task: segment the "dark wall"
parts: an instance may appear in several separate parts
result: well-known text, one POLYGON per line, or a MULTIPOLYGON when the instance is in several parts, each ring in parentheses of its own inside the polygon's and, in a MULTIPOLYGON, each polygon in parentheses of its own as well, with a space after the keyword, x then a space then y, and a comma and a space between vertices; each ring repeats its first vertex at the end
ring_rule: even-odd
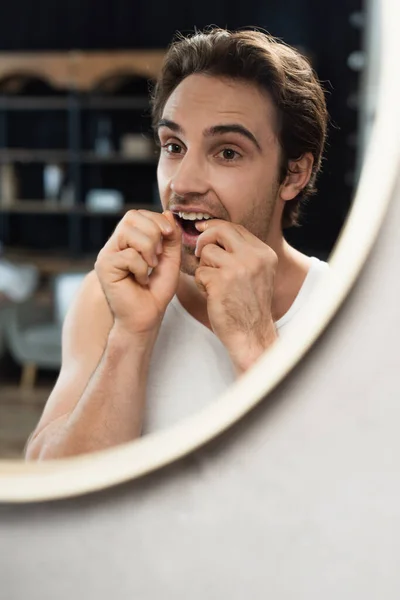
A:
POLYGON ((211 24, 232 28, 250 25, 262 27, 291 44, 304 46, 313 57, 315 66, 321 79, 325 81, 329 91, 328 104, 334 125, 331 129, 324 170, 320 180, 318 197, 310 202, 303 227, 288 234, 291 240, 304 249, 319 248, 323 251, 329 251, 336 238, 348 209, 353 190, 345 180, 347 173, 353 169, 355 160, 354 150, 347 143, 348 136, 356 131, 358 114, 347 106, 348 95, 358 87, 357 77, 346 66, 347 55, 360 47, 360 33, 349 25, 349 14, 360 7, 361 0, 337 0, 331 3, 320 0, 294 0, 261 2, 253 0, 237 3, 222 1, 193 2, 149 0, 142 2, 127 0, 71 0, 64 2, 56 0, 16 0, 12 2, 0 1, 0 50, 89 49, 140 48, 166 47, 177 30, 185 32, 211 24))
POLYGON ((294 44, 324 46, 332 34, 337 48, 347 41, 344 29, 348 24, 348 14, 360 6, 360 0, 337 0, 333 3, 319 0, 271 0, 264 2, 257 0, 248 0, 244 3, 221 0, 199 2, 148 0, 141 2, 129 0, 70 0, 66 2, 51 0, 16 0, 10 1, 0 0, 0 49, 9 50, 68 49, 72 48, 95 49, 162 47, 167 45, 175 31, 191 31, 195 26, 199 28, 212 24, 232 28, 244 26, 260 26, 294 44))

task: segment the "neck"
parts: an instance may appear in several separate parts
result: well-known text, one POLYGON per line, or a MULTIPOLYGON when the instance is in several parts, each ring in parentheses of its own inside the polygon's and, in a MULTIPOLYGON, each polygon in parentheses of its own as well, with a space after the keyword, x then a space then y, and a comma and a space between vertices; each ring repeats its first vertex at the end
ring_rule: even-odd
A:
MULTIPOLYGON (((268 244, 276 253, 278 257, 278 265, 275 277, 272 304, 272 316, 274 321, 278 321, 289 309, 298 294, 308 272, 310 263, 310 259, 290 246, 280 233, 275 239, 269 239, 268 244)), ((180 302, 187 311, 202 324, 211 329, 207 311, 207 302, 205 294, 199 290, 195 282, 194 277, 181 273, 178 286, 177 295, 180 302)))
POLYGON ((274 321, 279 320, 289 310, 301 288, 307 275, 310 265, 310 258, 301 253, 287 243, 282 234, 276 240, 271 240, 268 244, 276 253, 278 257, 278 265, 274 282, 274 289, 272 303, 272 314, 274 321))

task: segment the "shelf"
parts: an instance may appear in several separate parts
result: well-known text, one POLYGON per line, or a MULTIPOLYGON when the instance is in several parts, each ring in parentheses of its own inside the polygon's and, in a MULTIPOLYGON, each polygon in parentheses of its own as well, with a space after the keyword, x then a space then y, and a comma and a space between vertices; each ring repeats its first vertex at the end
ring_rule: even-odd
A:
POLYGON ((14 162, 21 163, 69 163, 74 162, 90 164, 142 164, 157 165, 158 156, 129 157, 116 152, 106 156, 100 156, 92 151, 74 153, 67 150, 57 149, 12 149, 0 149, 0 163, 10 163, 14 162))
POLYGON ((0 96, 0 110, 11 110, 15 111, 32 110, 64 110, 68 109, 68 100, 63 97, 31 97, 9 96, 0 96))
POLYGON ((0 204, 0 214, 30 214, 37 215, 41 214, 54 215, 79 215, 90 216, 109 217, 122 216, 129 210, 147 209, 159 212, 161 210, 159 207, 144 203, 140 204, 125 204, 122 210, 114 212, 106 211, 96 211, 90 210, 84 205, 68 207, 53 205, 44 200, 20 200, 7 207, 0 204))
POLYGON ((46 81, 52 86, 62 90, 73 88, 84 93, 97 88, 102 81, 120 74, 148 79, 156 80, 161 72, 166 50, 158 49, 148 50, 125 50, 87 51, 73 50, 68 52, 56 51, 40 52, 0 52, 0 80, 5 78, 12 74, 27 74, 46 81))
POLYGON ((50 276, 65 272, 88 272, 92 270, 96 259, 95 255, 88 256, 76 259, 71 258, 65 253, 56 253, 53 251, 45 252, 41 251, 29 250, 21 248, 10 248, 4 247, 3 257, 7 260, 15 264, 30 264, 36 266, 42 276, 50 276))
POLYGON ((93 96, 88 96, 82 99, 81 104, 82 109, 120 110, 150 110, 150 104, 149 97, 145 96, 141 96, 136 96, 115 97, 93 96))
POLYGON ((26 163, 39 162, 37 163, 50 162, 52 163, 57 162, 68 162, 73 160, 73 156, 68 150, 50 149, 33 149, 35 150, 27 149, 11 148, 9 149, 0 149, 0 163, 6 163, 17 162, 26 163))
POLYGON ((120 110, 145 110, 150 108, 149 98, 145 96, 130 96, 120 97, 90 96, 74 98, 74 107, 71 106, 71 99, 67 96, 58 97, 36 96, 28 96, 24 97, 18 96, 0 96, 0 110, 17 111, 66 110, 77 107, 81 109, 120 110))
POLYGON ((78 160, 83 163, 92 164, 143 164, 156 165, 157 163, 158 157, 155 153, 154 156, 133 157, 125 156, 119 153, 115 153, 105 156, 100 156, 93 152, 83 152, 78 156, 78 160))

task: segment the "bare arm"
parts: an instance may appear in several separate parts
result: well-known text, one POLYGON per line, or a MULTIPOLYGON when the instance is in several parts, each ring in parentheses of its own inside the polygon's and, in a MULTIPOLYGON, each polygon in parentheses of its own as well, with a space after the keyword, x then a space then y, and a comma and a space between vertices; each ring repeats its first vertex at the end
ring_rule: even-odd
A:
POLYGON ((27 444, 26 455, 28 459, 55 459, 102 449, 135 439, 141 434, 148 371, 151 355, 165 310, 175 292, 179 278, 181 235, 172 215, 165 216, 147 211, 128 211, 97 258, 95 269, 86 279, 78 297, 68 314, 63 329, 63 355, 60 376, 46 406, 39 424, 27 444))
POLYGON ((98 450, 134 439, 140 435, 142 423, 148 367, 152 349, 155 339, 148 336, 140 338, 116 327, 96 274, 92 272, 86 279, 78 298, 69 312, 63 330, 63 362, 60 375, 39 423, 28 444, 26 455, 28 459, 54 459, 98 450))

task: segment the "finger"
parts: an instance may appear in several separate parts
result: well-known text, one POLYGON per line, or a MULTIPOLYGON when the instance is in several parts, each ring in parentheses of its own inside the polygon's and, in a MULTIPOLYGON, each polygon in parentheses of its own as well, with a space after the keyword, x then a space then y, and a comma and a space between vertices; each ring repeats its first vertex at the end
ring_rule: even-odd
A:
POLYGON ((195 226, 198 231, 202 233, 209 230, 222 225, 226 225, 231 228, 239 230, 244 229, 241 225, 226 220, 213 218, 213 219, 199 221, 195 223, 195 226))
POLYGON ((151 267, 155 267, 158 264, 157 255, 162 252, 162 234, 158 225, 154 222, 141 215, 136 211, 130 211, 131 214, 127 214, 118 225, 114 233, 104 248, 113 252, 122 250, 131 247, 140 252, 151 267))
POLYGON ((95 265, 95 269, 99 276, 113 283, 120 281, 128 276, 132 274, 137 282, 142 286, 146 286, 149 281, 148 271, 149 267, 147 263, 139 253, 134 248, 128 248, 114 253, 103 254, 99 253, 99 258, 95 265))
POLYGON ((199 266, 196 270, 194 279, 196 284, 199 289, 207 293, 208 293, 211 284, 216 275, 219 271, 214 268, 206 266, 199 266))
POLYGON ((111 264, 116 271, 128 272, 133 275, 135 279, 140 285, 145 286, 149 283, 149 274, 148 276, 149 269, 148 264, 138 252, 132 248, 127 248, 111 256, 111 264))
POLYGON ((169 219, 167 218, 166 213, 162 214, 144 209, 141 209, 137 212, 141 215, 150 220, 158 225, 163 235, 171 235, 173 231, 173 227, 169 219))
POLYGON ((204 232, 215 227, 221 223, 229 224, 233 229, 237 232, 238 236, 245 240, 254 245, 260 245, 264 243, 261 240, 242 225, 237 223, 233 223, 216 219, 212 219, 207 221, 200 221, 195 225, 199 232, 203 233, 204 232))
POLYGON ((196 223, 196 228, 200 230, 200 226, 206 229, 198 238, 195 251, 195 255, 199 257, 204 246, 211 243, 219 245, 229 252, 233 252, 243 242, 243 238, 237 230, 235 225, 229 222, 214 219, 210 222, 202 223, 196 223))
POLYGON ((232 259, 232 255, 225 250, 219 246, 215 244, 208 244, 202 248, 200 259, 200 266, 207 266, 217 268, 225 267, 231 264, 232 259))
POLYGON ((163 240, 163 255, 168 259, 172 258, 175 260, 178 256, 180 261, 182 241, 182 237, 181 230, 176 221, 172 212, 170 211, 165 211, 164 214, 170 225, 171 229, 170 235, 163 240))
POLYGON ((132 227, 136 227, 153 240, 156 248, 156 254, 160 254, 162 251, 162 239, 163 233, 158 223, 154 220, 147 217, 136 210, 131 210, 126 213, 123 218, 118 224, 113 234, 104 246, 111 250, 122 250, 129 246, 126 240, 129 231, 132 227))
POLYGON ((165 291, 166 285, 171 285, 171 289, 176 286, 180 268, 181 262, 182 233, 173 215, 170 211, 165 211, 164 215, 171 227, 171 234, 163 238, 163 252, 159 259, 159 264, 152 274, 150 281, 151 290, 156 294, 165 291))
POLYGON ((147 263, 149 267, 157 267, 159 260, 157 256, 157 247, 160 242, 160 232, 158 232, 158 236, 152 238, 137 227, 129 227, 123 235, 123 240, 120 241, 124 244, 121 249, 128 248, 132 248, 139 252, 147 263))
POLYGON ((121 224, 122 231, 127 226, 136 227, 148 235, 153 240, 156 245, 156 253, 161 255, 162 249, 162 242, 163 236, 168 234, 164 233, 166 229, 163 230, 157 219, 151 217, 152 213, 149 211, 129 211, 121 224))

